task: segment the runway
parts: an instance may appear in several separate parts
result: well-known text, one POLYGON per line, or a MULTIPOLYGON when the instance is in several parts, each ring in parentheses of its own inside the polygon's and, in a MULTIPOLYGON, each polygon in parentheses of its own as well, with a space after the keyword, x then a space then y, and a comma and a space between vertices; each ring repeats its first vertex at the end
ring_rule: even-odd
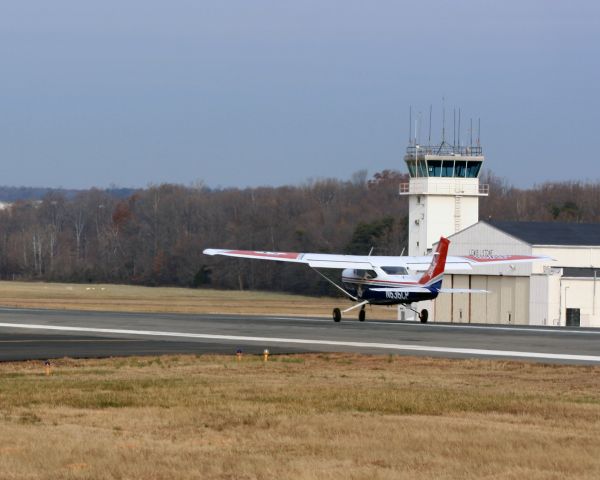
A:
POLYGON ((375 321, 359 322, 352 318, 337 324, 329 319, 267 316, 122 313, 16 309, 0 309, 0 357, 1 361, 68 357, 98 357, 181 353, 204 354, 210 353, 233 354, 239 348, 248 353, 260 353, 266 348, 272 353, 326 352, 356 352, 374 354, 418 355, 459 358, 488 358, 600 365, 600 330, 595 329, 441 324, 424 324, 409 322, 375 321))

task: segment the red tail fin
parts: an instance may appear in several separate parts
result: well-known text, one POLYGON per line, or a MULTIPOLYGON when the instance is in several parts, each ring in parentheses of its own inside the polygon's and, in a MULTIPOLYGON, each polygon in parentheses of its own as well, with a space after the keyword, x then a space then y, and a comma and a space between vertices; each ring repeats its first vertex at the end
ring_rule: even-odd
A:
POLYGON ((444 273, 448 249, 450 241, 447 238, 441 237, 429 268, 419 280, 419 284, 426 285, 441 280, 441 276, 444 273))

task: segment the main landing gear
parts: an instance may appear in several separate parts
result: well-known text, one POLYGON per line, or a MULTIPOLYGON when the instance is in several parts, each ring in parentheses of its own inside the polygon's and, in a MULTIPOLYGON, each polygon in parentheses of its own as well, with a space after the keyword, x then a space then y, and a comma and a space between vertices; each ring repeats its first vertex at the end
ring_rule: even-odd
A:
POLYGON ((359 321, 364 322, 366 318, 365 304, 361 308, 361 309, 359 312, 359 321))
POLYGON ((421 312, 412 308, 408 305, 404 306, 410 310, 411 310, 417 314, 421 323, 427 323, 428 319, 428 313, 429 313, 427 309, 422 309, 421 312))
POLYGON ((364 322, 366 318, 366 312, 365 308, 369 301, 364 301, 360 303, 342 311, 338 308, 334 308, 332 313, 332 317, 335 322, 340 322, 342 318, 342 314, 354 309, 360 308, 358 317, 359 321, 364 322))

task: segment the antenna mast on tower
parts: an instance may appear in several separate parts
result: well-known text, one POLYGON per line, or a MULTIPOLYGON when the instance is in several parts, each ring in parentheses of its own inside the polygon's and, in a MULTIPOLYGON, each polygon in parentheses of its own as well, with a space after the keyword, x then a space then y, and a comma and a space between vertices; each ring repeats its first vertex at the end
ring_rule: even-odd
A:
POLYGON ((432 111, 432 105, 430 105, 429 116, 429 131, 428 140, 428 144, 431 145, 431 135, 432 111))

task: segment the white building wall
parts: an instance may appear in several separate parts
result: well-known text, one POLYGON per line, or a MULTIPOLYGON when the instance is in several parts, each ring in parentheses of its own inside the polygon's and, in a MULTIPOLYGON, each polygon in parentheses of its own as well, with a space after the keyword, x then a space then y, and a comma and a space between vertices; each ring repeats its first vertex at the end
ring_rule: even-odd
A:
POLYGON ((600 290, 600 283, 596 279, 596 286, 594 291, 594 278, 568 278, 562 277, 560 284, 561 297, 562 296, 560 325, 566 325, 566 308, 576 308, 580 309, 580 326, 585 327, 600 327, 600 305, 598 305, 600 290))
POLYGON ((544 274, 532 274, 530 282, 529 325, 559 325, 560 303, 560 293, 559 295, 561 273, 561 269, 554 269, 544 274))
POLYGON ((478 222, 479 192, 479 179, 465 178, 444 178, 422 177, 410 179, 409 188, 409 245, 408 254, 412 256, 424 255, 441 236, 448 236, 478 222))
POLYGON ((538 255, 547 256, 557 261, 537 262, 533 265, 532 273, 543 273, 544 267, 548 265, 562 267, 599 267, 600 271, 600 246, 593 247, 579 246, 555 246, 551 247, 545 246, 533 246, 532 251, 532 255, 538 255))

